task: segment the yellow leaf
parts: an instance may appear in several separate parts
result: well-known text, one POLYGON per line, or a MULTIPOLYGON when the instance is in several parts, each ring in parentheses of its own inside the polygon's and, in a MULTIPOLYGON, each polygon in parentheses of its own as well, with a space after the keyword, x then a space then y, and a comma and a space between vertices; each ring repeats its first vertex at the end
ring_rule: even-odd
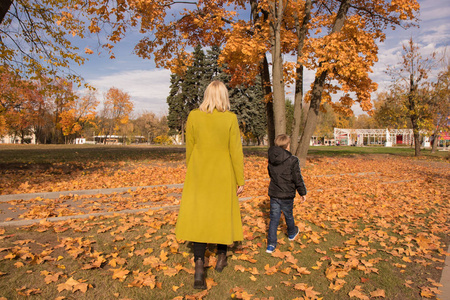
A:
POLYGON ((378 289, 370 293, 370 296, 373 297, 381 297, 385 298, 385 291, 381 289, 378 289))
POLYGON ((167 256, 167 252, 163 250, 162 250, 159 257, 160 257, 161 261, 163 262, 167 261, 168 257, 167 256))
POLYGON ((114 272, 113 273, 112 278, 115 279, 119 279, 120 281, 124 281, 127 276, 127 275, 130 271, 127 270, 122 268, 117 268, 119 269, 112 269, 110 270, 114 272))
POLYGON ((241 265, 235 265, 234 268, 235 271, 239 271, 244 272, 246 271, 246 268, 241 265))
POLYGON ((355 289, 348 293, 350 297, 355 297, 362 300, 369 300, 370 298, 362 292, 361 287, 362 286, 356 286, 355 289))
POLYGON ((403 257, 402 260, 406 262, 412 262, 410 258, 408 257, 403 257))

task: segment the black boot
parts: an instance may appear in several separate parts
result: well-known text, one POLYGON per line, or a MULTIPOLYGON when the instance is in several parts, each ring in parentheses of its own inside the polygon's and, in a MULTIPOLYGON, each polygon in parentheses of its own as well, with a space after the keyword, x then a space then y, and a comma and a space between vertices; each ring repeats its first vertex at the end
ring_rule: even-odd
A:
POLYGON ((199 257, 195 263, 194 285, 194 288, 197 289, 204 289, 208 288, 206 286, 204 270, 204 263, 199 257))
POLYGON ((226 253, 219 253, 218 256, 217 260, 216 267, 215 266, 216 271, 220 272, 228 265, 227 262, 227 258, 226 253))

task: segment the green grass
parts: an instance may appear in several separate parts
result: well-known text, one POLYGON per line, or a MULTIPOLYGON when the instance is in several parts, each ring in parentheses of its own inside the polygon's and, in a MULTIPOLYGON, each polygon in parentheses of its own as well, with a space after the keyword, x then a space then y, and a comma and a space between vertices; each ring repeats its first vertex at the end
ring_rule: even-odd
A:
MULTIPOLYGON (((386 147, 380 146, 362 147, 340 146, 315 146, 309 148, 308 155, 329 156, 341 156, 364 155, 370 155, 377 154, 388 155, 401 156, 414 157, 414 148, 407 146, 386 147)), ((438 151, 432 154, 430 149, 421 149, 421 156, 428 158, 442 159, 444 158, 448 159, 450 154, 444 151, 438 151)))
MULTIPOLYGON (((175 162, 184 160, 185 147, 181 146, 159 146, 137 145, 125 146, 103 145, 4 145, 0 144, 0 164, 7 166, 18 164, 28 165, 35 164, 52 164, 77 163, 81 164, 91 161, 96 162, 100 161, 113 163, 122 162, 146 162, 150 160, 160 159, 175 162)), ((309 158, 318 157, 337 157, 341 156, 345 157, 359 155, 388 155, 408 157, 414 157, 414 148, 405 146, 389 147, 376 146, 370 147, 330 146, 313 146, 309 148, 308 155, 309 158)), ((433 153, 428 149, 422 149, 420 157, 441 160, 450 158, 450 152, 440 151, 433 153)), ((267 157, 267 146, 244 146, 244 154, 267 157)))
POLYGON ((0 164, 10 164, 14 163, 21 164, 44 164, 67 163, 83 163, 91 161, 113 162, 134 161, 145 161, 149 159, 170 159, 171 161, 184 159, 184 147, 173 146, 169 147, 159 146, 123 146, 101 145, 0 145, 0 164))

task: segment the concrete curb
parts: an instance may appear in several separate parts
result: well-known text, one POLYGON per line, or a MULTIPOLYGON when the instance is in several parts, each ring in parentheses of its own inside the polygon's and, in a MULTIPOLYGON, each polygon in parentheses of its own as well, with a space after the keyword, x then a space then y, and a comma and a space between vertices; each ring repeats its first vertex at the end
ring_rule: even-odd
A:
MULTIPOLYGON (((92 213, 90 214, 74 215, 59 217, 54 217, 43 219, 35 219, 12 221, 4 222, 0 222, 0 227, 4 227, 11 226, 17 227, 31 225, 40 222, 44 220, 49 222, 53 222, 64 221, 74 219, 86 219, 91 217, 102 216, 106 216, 118 214, 129 214, 149 211, 150 210, 171 210, 178 209, 180 205, 172 205, 170 206, 161 206, 148 208, 136 209, 131 209, 118 211, 106 212, 92 213)), ((239 201, 242 202, 252 199, 254 197, 246 197, 244 198, 240 198, 239 201)))
MULTIPOLYGON (((105 194, 120 193, 130 191, 128 190, 134 191, 141 188, 167 187, 170 188, 179 188, 183 187, 183 183, 179 184, 163 184, 159 185, 139 186, 129 187, 111 188, 101 189, 79 190, 68 191, 48 192, 33 193, 21 194, 16 194, 0 195, 0 202, 5 202, 15 200, 28 200, 33 199, 39 197, 45 199, 56 199, 61 196, 74 195, 86 195, 105 194)), ((359 173, 345 173, 339 174, 315 175, 310 177, 316 177, 318 178, 323 177, 346 176, 344 175, 356 176, 373 175, 378 174, 375 172, 363 172, 359 173)), ((253 181, 256 179, 249 179, 245 182, 253 181)))
POLYGON ((126 192, 130 190, 134 191, 141 188, 146 188, 161 187, 163 186, 171 188, 178 188, 183 187, 183 184, 168 184, 164 185, 139 186, 131 187, 112 188, 104 189, 78 190, 71 191, 49 192, 36 193, 22 194, 18 194, 0 195, 0 202, 5 202, 15 200, 28 200, 33 199, 38 197, 48 199, 56 199, 61 196, 70 195, 87 195, 104 194, 108 194, 126 192))
MULTIPOLYGON (((446 257, 444 265, 441 276, 440 284, 443 286, 439 288, 439 291, 441 291, 441 295, 437 295, 437 298, 441 300, 450 300, 450 256, 446 256, 446 257)), ((447 251, 449 254, 450 252, 450 244, 447 251)))

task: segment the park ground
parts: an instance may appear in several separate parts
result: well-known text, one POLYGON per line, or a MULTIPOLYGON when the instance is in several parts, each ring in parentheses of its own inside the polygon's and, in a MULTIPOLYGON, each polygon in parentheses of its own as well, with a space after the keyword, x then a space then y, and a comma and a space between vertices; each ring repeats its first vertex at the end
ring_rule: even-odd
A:
POLYGON ((176 240, 174 231, 185 172, 183 147, 48 145, 0 145, 0 285, 0 299, 279 299, 439 299, 441 276, 449 245, 450 217, 449 193, 450 167, 448 152, 431 153, 425 150, 422 157, 416 158, 411 148, 357 147, 313 147, 302 171, 308 190, 308 199, 304 204, 296 203, 294 214, 301 232, 296 241, 288 242, 284 223, 279 229, 279 245, 272 255, 265 253, 269 209, 267 193, 268 182, 266 147, 245 147, 245 193, 240 196, 244 241, 233 245, 229 252, 229 266, 220 274, 213 269, 216 261, 214 247, 208 252, 207 291, 193 290, 194 266, 189 242, 176 240))

